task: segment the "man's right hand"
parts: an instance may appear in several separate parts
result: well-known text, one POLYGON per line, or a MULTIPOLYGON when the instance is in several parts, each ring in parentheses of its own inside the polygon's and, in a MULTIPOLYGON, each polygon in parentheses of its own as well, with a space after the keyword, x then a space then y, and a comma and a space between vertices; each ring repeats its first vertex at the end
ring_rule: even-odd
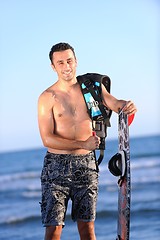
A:
POLYGON ((94 150, 99 148, 100 140, 100 138, 96 135, 94 133, 94 136, 90 136, 84 143, 85 146, 83 147, 87 150, 94 150))

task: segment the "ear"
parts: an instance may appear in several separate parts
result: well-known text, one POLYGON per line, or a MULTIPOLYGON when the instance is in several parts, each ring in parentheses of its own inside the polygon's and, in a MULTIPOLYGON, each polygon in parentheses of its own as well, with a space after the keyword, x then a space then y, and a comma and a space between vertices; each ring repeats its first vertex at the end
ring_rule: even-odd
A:
POLYGON ((76 59, 75 57, 76 66, 77 68, 78 64, 77 57, 76 59))
POLYGON ((54 71, 56 71, 54 66, 51 62, 51 66, 54 71))

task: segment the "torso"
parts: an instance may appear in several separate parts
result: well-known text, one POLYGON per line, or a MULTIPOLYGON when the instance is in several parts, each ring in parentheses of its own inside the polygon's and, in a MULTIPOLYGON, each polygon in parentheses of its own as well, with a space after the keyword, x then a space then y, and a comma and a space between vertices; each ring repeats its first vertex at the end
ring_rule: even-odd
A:
MULTIPOLYGON (((91 120, 87 112, 87 108, 82 94, 78 82, 70 92, 60 91, 56 86, 56 84, 47 90, 52 102, 52 107, 54 123, 54 134, 56 134, 62 137, 67 139, 80 140, 86 140, 92 133, 92 125, 91 120)), ((89 151, 82 149, 71 151, 64 151, 56 149, 48 149, 50 152, 61 153, 86 154, 89 151)))

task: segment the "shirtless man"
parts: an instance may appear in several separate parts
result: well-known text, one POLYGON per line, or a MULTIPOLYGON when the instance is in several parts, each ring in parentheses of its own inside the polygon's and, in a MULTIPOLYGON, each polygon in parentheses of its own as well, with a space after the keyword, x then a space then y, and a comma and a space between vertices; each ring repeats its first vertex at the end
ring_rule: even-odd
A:
MULTIPOLYGON (((81 90, 76 78, 77 59, 73 48, 67 43, 58 43, 52 47, 49 55, 51 62, 51 66, 56 73, 58 78, 56 82, 42 93, 39 98, 38 105, 38 118, 40 134, 44 145, 48 150, 44 159, 44 164, 41 175, 42 195, 41 211, 42 215, 42 222, 46 228, 45 235, 45 240, 60 240, 62 229, 64 223, 68 200, 72 199, 72 219, 77 222, 78 229, 81 240, 96 240, 94 228, 94 223, 96 211, 96 204, 98 188, 98 173, 95 158, 93 152, 99 146, 100 140, 97 136, 92 136, 92 125, 81 90)), ((102 89, 103 101, 110 109, 116 112, 125 105, 123 112, 130 115, 136 112, 136 107, 132 101, 118 100, 110 94, 104 89, 102 89)))

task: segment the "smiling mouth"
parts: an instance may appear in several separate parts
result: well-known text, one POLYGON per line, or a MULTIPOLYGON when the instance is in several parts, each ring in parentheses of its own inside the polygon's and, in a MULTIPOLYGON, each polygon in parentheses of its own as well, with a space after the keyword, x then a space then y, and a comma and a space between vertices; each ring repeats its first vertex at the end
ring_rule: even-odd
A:
POLYGON ((71 75, 72 72, 70 71, 68 72, 63 72, 64 75, 67 76, 71 75))

